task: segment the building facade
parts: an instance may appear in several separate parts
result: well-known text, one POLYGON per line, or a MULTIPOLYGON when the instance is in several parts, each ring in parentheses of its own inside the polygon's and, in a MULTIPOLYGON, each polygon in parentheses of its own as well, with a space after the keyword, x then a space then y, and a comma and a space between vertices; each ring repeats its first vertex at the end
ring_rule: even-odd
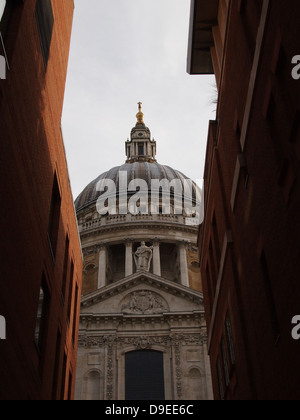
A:
POLYGON ((140 103, 137 121, 125 146, 127 159, 126 163, 103 174, 86 187, 75 202, 84 258, 83 295, 81 306, 76 394, 77 400, 165 400, 203 400, 212 398, 210 371, 206 349, 207 339, 199 265, 198 252, 196 245, 198 228, 194 224, 198 214, 193 215, 182 210, 183 188, 191 187, 190 204, 195 205, 197 189, 194 183, 189 184, 185 176, 169 167, 158 164, 156 160, 156 144, 144 122, 140 103))
POLYGON ((299 343, 292 336, 292 318, 299 313, 300 290, 299 283, 300 262, 299 255, 300 226, 297 220, 300 206, 299 147, 300 143, 299 114, 300 85, 299 81, 300 41, 299 24, 300 10, 298 1, 268 0, 192 0, 188 66, 189 74, 215 74, 219 95, 216 121, 211 121, 209 127, 205 172, 205 217, 199 235, 200 260, 208 333, 208 347, 211 363, 215 399, 300 399, 300 385, 299 343))
POLYGON ((1 198, 0 217, 0 308, 1 326, 5 328, 5 335, 1 334, 0 347, 0 400, 73 399, 74 392, 82 271, 82 256, 61 131, 61 119, 74 5, 72 0, 0 0, 0 55, 6 61, 0 82, 0 134, 1 144, 0 167, 0 194, 1 198))

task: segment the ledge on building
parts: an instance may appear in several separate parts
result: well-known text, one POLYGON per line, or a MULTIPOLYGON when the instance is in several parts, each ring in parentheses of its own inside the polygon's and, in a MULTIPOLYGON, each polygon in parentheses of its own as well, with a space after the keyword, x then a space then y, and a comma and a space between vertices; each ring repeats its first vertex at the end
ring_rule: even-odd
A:
POLYGON ((217 26, 217 21, 219 5, 219 0, 191 0, 191 6, 190 25, 188 47, 187 70, 188 74, 192 75, 201 74, 214 74, 213 64, 211 54, 211 49, 214 45, 214 39, 212 30, 214 26, 217 26))

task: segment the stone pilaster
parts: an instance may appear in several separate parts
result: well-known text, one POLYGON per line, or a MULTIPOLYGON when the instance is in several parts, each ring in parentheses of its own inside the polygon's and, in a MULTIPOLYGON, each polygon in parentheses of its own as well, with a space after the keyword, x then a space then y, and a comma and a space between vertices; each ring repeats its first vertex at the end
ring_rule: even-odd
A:
POLYGON ((184 286, 189 287, 189 283, 188 266, 187 261, 186 244, 185 242, 181 242, 179 245, 179 254, 180 264, 181 280, 181 284, 184 286))
POLYGON ((125 259, 125 277, 131 276, 133 273, 133 244, 131 240, 126 240, 125 245, 126 250, 125 259))
POLYGON ((107 249, 106 245, 102 244, 101 243, 99 255, 99 260, 98 279, 98 289, 105 287, 107 282, 106 280, 107 260, 107 249))
POLYGON ((155 240, 153 244, 153 274, 161 277, 161 268, 160 251, 160 242, 157 240, 155 240))

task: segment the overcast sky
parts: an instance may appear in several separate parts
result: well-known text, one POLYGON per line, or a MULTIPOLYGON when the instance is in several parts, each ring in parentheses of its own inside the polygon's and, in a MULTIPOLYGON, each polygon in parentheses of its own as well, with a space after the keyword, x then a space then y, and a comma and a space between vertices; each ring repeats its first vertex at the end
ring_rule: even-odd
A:
POLYGON ((190 0, 75 0, 75 8, 69 65, 62 125, 68 163, 74 199, 96 177, 111 168, 125 163, 125 142, 130 136, 130 132, 136 122, 137 102, 142 101, 145 122, 157 142, 157 158, 159 163, 168 165, 182 172, 193 180, 202 179, 209 119, 215 119, 215 85, 213 76, 191 76, 186 73, 190 6, 190 0))

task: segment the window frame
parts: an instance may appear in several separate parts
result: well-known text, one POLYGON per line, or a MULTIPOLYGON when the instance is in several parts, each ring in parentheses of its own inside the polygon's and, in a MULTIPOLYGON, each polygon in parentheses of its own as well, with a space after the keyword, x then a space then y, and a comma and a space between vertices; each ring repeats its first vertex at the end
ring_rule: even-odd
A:
POLYGON ((229 312, 226 313, 225 324, 225 331, 226 337, 227 349, 230 361, 231 367, 231 368, 235 365, 236 361, 235 351, 234 346, 234 342, 232 328, 231 320, 229 312))
POLYGON ((47 232, 49 246, 50 248, 53 264, 55 264, 56 259, 56 255, 58 240, 60 223, 61 213, 61 205, 62 201, 60 191, 57 175, 55 172, 52 190, 50 209, 49 213, 48 234, 47 232))
POLYGON ((145 144, 143 143, 138 143, 138 156, 140 157, 145 156, 145 144))
POLYGON ((218 381, 218 387, 220 400, 222 400, 223 401, 225 397, 225 392, 224 387, 222 370, 220 357, 218 357, 216 364, 217 377, 218 381))
POLYGON ((46 69, 49 60, 51 44, 53 32, 54 24, 54 17, 52 5, 51 0, 36 0, 35 14, 39 35, 42 54, 45 66, 46 69))
POLYGON ((38 304, 37 309, 35 331, 35 344, 37 349, 40 356, 42 355, 45 344, 47 333, 47 327, 49 318, 50 306, 50 294, 47 283, 46 278, 44 273, 43 273, 40 287, 38 304))

